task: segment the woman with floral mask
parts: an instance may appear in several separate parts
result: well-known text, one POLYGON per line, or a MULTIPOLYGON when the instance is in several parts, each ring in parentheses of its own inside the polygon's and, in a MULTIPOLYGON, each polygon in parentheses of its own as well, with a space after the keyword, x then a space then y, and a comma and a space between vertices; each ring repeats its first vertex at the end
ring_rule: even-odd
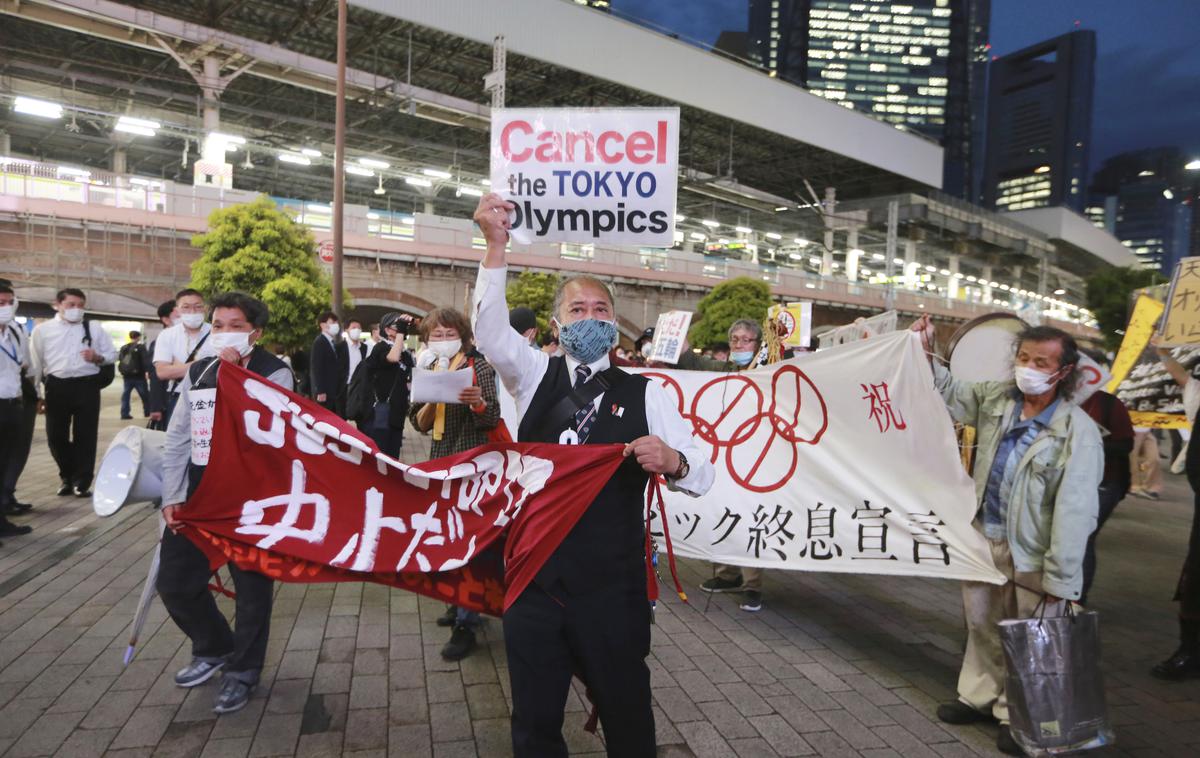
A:
MULTIPOLYGON (((500 407, 497 394, 495 373, 492 367, 474 347, 470 322, 459 311, 448 308, 438 308, 431 311, 420 324, 420 337, 427 347, 416 358, 416 367, 428 370, 455 370, 469 368, 474 371, 473 384, 461 392, 458 403, 416 403, 410 408, 409 417, 417 431, 432 434, 430 456, 434 459, 466 451, 489 442, 488 433, 496 428, 500 421, 500 407)), ((439 626, 453 626, 451 638, 441 651, 442 658, 453 661, 462 659, 474 649, 476 642, 474 630, 480 614, 451 606, 438 620, 439 626)))

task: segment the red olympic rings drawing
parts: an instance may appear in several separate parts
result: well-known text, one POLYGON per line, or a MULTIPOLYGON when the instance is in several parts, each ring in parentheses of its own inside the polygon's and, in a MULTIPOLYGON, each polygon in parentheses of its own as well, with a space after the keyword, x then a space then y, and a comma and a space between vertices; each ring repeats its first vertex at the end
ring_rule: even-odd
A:
POLYGON ((772 377, 769 405, 762 389, 748 377, 733 373, 705 383, 691 399, 690 407, 686 407, 682 389, 673 377, 653 371, 642 374, 658 381, 675 396, 677 407, 683 417, 691 423, 696 437, 712 446, 711 461, 716 464, 724 452, 724 463, 734 481, 746 490, 759 493, 771 492, 782 487, 795 471, 799 462, 799 444, 817 445, 828 428, 828 410, 822 394, 809 377, 795 365, 785 365, 776 370, 772 377), (785 446, 788 465, 769 471, 762 468, 768 456, 779 445, 785 446))

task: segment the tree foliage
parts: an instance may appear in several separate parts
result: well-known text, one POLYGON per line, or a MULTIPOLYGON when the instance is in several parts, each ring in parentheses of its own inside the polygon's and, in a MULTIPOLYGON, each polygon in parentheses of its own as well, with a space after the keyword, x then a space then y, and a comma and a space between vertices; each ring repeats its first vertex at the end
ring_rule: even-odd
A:
POLYGON ((1112 267, 1098 272, 1087 280, 1087 306, 1096 318, 1107 349, 1114 350, 1119 347, 1124 329, 1130 316, 1131 294, 1134 290, 1166 282, 1166 278, 1157 270, 1112 267))
POLYGON ((766 318, 767 312, 772 303, 769 287, 765 282, 747 277, 738 277, 719 284, 700 300, 689 331, 689 340, 693 346, 704 347, 727 339, 729 328, 734 321, 745 318, 760 324, 766 318))
POLYGON ((262 341, 266 344, 278 344, 289 350, 306 347, 313 337, 317 316, 331 305, 331 280, 317 262, 315 241, 310 231, 281 211, 264 195, 251 202, 213 211, 208 220, 209 231, 193 237, 192 244, 202 249, 202 255, 192 266, 191 286, 210 298, 221 292, 239 290, 260 299, 270 308, 270 320, 262 341))
POLYGON ((554 274, 525 271, 507 286, 507 302, 510 309, 522 306, 528 307, 534 312, 537 322, 539 342, 549 335, 549 321, 552 315, 553 302, 560 278, 554 274))

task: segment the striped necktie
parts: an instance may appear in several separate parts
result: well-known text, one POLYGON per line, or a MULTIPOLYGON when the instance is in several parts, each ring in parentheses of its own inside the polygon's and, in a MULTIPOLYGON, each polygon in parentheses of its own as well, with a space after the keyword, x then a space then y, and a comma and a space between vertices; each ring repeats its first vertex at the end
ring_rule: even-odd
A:
MULTIPOLYGON (((594 402, 588 402, 578 410, 575 416, 575 428, 580 444, 585 444, 597 416, 594 402)), ((580 364, 575 369, 575 380, 574 385, 575 389, 580 389, 588 380, 592 370, 586 365, 580 364)))

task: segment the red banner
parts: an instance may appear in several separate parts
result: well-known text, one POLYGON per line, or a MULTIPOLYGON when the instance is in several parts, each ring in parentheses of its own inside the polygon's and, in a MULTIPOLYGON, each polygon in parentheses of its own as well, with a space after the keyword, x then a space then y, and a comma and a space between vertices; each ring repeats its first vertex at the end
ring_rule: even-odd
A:
POLYGON ((211 453, 203 481, 180 514, 188 526, 182 531, 218 565, 230 561, 278 580, 294 582, 371 581, 417 592, 463 607, 498 615, 521 593, 621 463, 622 445, 567 446, 517 443, 485 445, 469 452, 410 466, 382 454, 369 438, 314 402, 280 388, 235 365, 222 362, 219 370, 211 453))

